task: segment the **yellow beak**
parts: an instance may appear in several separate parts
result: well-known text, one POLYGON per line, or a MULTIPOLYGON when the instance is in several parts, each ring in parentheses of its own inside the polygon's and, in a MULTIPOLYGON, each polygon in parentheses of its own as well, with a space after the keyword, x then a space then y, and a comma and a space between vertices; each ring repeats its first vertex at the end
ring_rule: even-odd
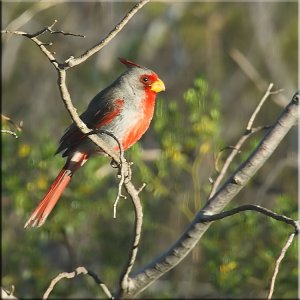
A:
POLYGON ((153 82, 151 86, 151 90, 157 93, 163 91, 165 91, 165 86, 163 81, 158 78, 155 82, 153 82))

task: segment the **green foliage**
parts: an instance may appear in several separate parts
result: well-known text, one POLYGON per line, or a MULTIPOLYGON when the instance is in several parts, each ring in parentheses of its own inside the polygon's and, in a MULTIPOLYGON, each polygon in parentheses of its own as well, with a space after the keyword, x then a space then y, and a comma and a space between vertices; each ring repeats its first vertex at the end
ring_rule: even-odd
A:
MULTIPOLYGON (((205 256, 209 262, 209 274, 213 274, 210 278, 219 291, 222 290, 222 294, 233 297, 237 297, 242 294, 246 294, 250 297, 257 298, 257 290, 268 291, 275 266, 275 261, 279 255, 281 250, 289 235, 293 229, 289 226, 279 223, 260 214, 253 212, 246 212, 221 221, 211 228, 209 235, 204 236, 202 240, 205 256)), ((297 258, 297 245, 295 241, 288 251, 284 260, 282 263, 274 296, 276 298, 292 298, 296 297, 297 283, 297 266, 296 262, 297 258), (290 272, 295 275, 286 275, 290 272)), ((292 199, 289 199, 286 204, 290 206, 290 212, 295 211, 292 199)), ((277 211, 278 213, 285 214, 279 204, 277 211)), ((292 212, 289 216, 293 217, 292 212)))

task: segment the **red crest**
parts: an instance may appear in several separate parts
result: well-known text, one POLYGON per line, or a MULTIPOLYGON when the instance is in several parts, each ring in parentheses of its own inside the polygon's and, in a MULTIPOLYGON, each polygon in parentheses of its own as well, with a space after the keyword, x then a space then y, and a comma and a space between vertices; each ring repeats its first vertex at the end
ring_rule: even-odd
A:
POLYGON ((135 63, 124 58, 120 58, 119 56, 119 61, 129 68, 136 67, 143 68, 145 68, 135 63))

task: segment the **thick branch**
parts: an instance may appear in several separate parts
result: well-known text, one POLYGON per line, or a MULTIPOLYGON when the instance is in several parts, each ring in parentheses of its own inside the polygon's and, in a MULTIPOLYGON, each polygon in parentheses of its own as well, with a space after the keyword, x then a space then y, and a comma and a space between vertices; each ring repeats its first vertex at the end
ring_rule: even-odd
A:
POLYGON ((171 248, 164 253, 158 258, 151 262, 136 274, 131 281, 131 289, 126 296, 129 297, 138 294, 164 274, 177 265, 193 248, 213 222, 202 223, 202 217, 205 215, 213 215, 221 212, 224 208, 240 191, 272 154, 281 141, 289 131, 296 123, 298 119, 298 108, 299 96, 297 92, 289 104, 282 113, 275 123, 265 135, 260 143, 250 156, 207 203, 198 213, 187 229, 171 248))

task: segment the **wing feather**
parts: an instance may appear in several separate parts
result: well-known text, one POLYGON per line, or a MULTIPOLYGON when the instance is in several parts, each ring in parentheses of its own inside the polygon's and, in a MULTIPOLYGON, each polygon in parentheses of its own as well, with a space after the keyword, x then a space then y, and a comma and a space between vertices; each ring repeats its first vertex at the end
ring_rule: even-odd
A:
MULTIPOLYGON (((113 101, 98 101, 98 107, 94 104, 97 102, 93 99, 88 108, 80 117, 85 124, 91 129, 101 128, 103 126, 108 124, 113 121, 116 116, 119 115, 124 105, 124 99, 117 99, 113 101)), ((59 146, 55 154, 65 151, 62 156, 68 156, 69 152, 80 143, 83 139, 87 138, 73 122, 66 130, 64 134, 61 138, 59 142, 59 146)))

